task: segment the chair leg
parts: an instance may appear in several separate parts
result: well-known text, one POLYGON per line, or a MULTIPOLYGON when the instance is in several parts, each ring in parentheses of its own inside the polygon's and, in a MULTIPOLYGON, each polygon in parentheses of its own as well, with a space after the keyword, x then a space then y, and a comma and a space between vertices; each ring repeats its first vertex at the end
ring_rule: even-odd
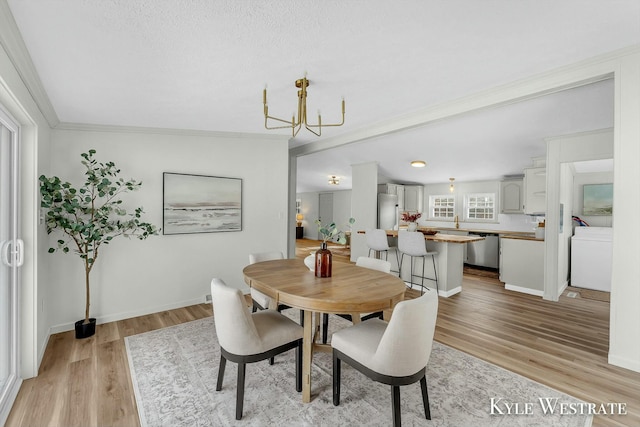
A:
POLYGON ((424 273, 425 269, 426 259, 424 256, 422 259, 423 268, 422 270, 421 287, 421 295, 423 295, 424 291, 424 277, 425 279, 424 273))
POLYGON ((274 365, 274 357, 271 357, 269 360, 269 365, 274 365))
POLYGON ((395 253, 395 255, 398 268, 399 268, 398 273, 399 273, 399 277, 401 277, 400 272, 400 263, 398 250, 396 248, 395 253))
POLYGON ((302 371, 303 351, 303 347, 302 340, 300 340, 296 349, 296 391, 301 393, 302 389, 302 371))
POLYGON ((401 427, 400 400, 400 386, 391 386, 392 398, 392 405, 393 427, 401 427))
POLYGON ((236 420, 240 420, 242 417, 243 407, 244 391, 245 383, 246 363, 238 363, 237 389, 236 408, 236 420))
POLYGON ((431 420, 430 408, 427 387, 426 376, 420 380, 420 383, 422 391, 422 396, 425 413, 425 416, 427 420, 431 420))
POLYGON ((325 344, 327 343, 328 333, 328 326, 329 320, 328 315, 327 313, 323 313, 322 318, 322 343, 325 344))
POLYGON ((434 274, 436 285, 437 291, 439 295, 439 290, 437 273, 435 260, 435 256, 433 255, 432 254, 432 259, 434 270, 434 274))
POLYGON ((413 288, 413 284, 414 272, 413 274, 414 268, 414 261, 413 263, 414 257, 412 256, 410 256, 410 285, 412 290, 413 288))
POLYGON ((333 351, 333 406, 339 406, 340 402, 340 396, 341 364, 341 360, 336 356, 338 355, 333 351))
POLYGON ((303 326, 304 326, 304 310, 300 310, 300 325, 303 326))
POLYGON ((221 355, 218 374, 216 389, 216 391, 220 391, 222 387, 222 383, 223 381, 226 364, 226 359, 225 357, 221 355))

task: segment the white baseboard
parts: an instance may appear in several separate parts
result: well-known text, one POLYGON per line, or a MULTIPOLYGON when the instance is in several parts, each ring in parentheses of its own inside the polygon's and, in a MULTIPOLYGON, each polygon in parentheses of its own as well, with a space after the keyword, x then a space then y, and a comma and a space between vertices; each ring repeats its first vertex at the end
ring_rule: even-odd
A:
POLYGON ((640 360, 633 360, 626 358, 617 356, 610 353, 608 355, 608 362, 609 364, 617 366, 637 372, 640 372, 640 360))
POLYGON ((447 291, 439 291, 439 296, 446 297, 448 298, 449 297, 458 293, 462 292, 462 287, 460 286, 458 287, 457 287, 447 291))
MULTIPOLYGON (((461 292, 463 287, 459 286, 450 290, 445 292, 445 291, 440 290, 438 291, 438 295, 442 297, 449 297, 456 294, 461 292)), ((405 281, 405 285, 409 288, 411 288, 410 283, 405 281)), ((433 287, 428 287, 429 289, 436 289, 433 287)), ((426 285, 425 288, 427 288, 427 287, 426 285)))
POLYGON ((505 289, 522 293, 543 297, 545 291, 541 290, 536 290, 529 288, 518 286, 507 284, 505 282, 505 289))
MULTIPOLYGON (((140 310, 125 312, 99 317, 96 318, 98 324, 100 324, 127 319, 150 314, 184 307, 203 303, 204 302, 202 298, 187 300, 161 306, 147 308, 140 310)), ((68 323, 56 325, 49 328, 49 335, 72 330, 75 328, 74 323, 68 323)))
POLYGON ((556 296, 560 297, 566 289, 568 287, 569 283, 570 282, 566 281, 559 287, 558 291, 558 295, 556 296))

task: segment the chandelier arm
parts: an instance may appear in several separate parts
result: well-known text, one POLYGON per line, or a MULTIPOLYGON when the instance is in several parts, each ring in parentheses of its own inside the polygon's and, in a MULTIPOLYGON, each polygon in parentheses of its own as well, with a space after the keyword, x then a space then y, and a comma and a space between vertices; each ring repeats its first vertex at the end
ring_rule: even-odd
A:
POLYGON ((324 127, 333 127, 342 126, 344 123, 344 112, 342 116, 342 120, 340 123, 332 124, 318 123, 320 124, 313 124, 305 123, 306 126, 309 127, 319 128, 324 127))
POLYGON ((271 116, 265 116, 265 128, 270 130, 275 129, 289 128, 297 126, 301 125, 300 124, 300 122, 293 123, 289 120, 286 120, 271 116), (288 123, 287 124, 286 126, 279 126, 269 127, 268 124, 268 119, 269 119, 277 121, 284 123, 288 123))
POLYGON ((317 136, 321 136, 321 127, 320 125, 319 132, 317 132, 312 129, 305 123, 305 128, 309 131, 316 135, 317 136))

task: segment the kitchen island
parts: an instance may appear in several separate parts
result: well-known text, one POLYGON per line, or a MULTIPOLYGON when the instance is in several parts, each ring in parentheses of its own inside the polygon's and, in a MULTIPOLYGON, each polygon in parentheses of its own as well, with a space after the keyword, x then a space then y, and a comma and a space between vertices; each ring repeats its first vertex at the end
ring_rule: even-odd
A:
MULTIPOLYGON (((464 261, 463 257, 465 244, 471 242, 483 240, 483 237, 475 236, 465 236, 442 234, 438 233, 433 235, 428 234, 424 234, 427 250, 437 252, 436 261, 436 269, 438 276, 438 280, 439 296, 448 297, 460 292, 462 288, 463 269, 464 261)), ((410 275, 407 266, 410 266, 410 260, 405 257, 404 270, 401 277, 405 282, 410 282, 410 275)), ((422 266, 420 262, 414 262, 414 273, 422 274, 422 266)), ((387 237, 397 238, 398 230, 386 230, 387 237)), ((429 277, 433 274, 428 263, 425 267, 425 275, 429 277)), ((436 283, 432 281, 425 281, 432 288, 436 283)), ((358 231, 358 233, 364 234, 366 231, 358 231)), ((425 262, 430 263, 429 258, 425 262)), ((422 279, 414 278, 416 281, 422 279)), ((401 254, 397 255, 400 259, 401 254)))

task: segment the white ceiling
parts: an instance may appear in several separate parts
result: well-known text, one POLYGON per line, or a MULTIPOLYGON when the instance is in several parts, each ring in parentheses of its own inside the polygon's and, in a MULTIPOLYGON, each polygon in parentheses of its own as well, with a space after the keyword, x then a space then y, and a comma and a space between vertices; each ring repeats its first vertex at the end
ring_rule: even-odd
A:
MULTIPOLYGON (((346 125, 324 130, 322 138, 335 138, 422 109, 621 48, 640 44, 640 3, 636 0, 413 0, 393 1, 371 0, 250 1, 226 0, 6 0, 55 112, 51 125, 61 122, 256 133, 280 133, 287 136, 287 131, 266 131, 263 126, 262 89, 268 84, 270 113, 286 118, 296 109, 296 79, 309 72, 309 112, 322 109, 324 123, 338 120, 341 95, 346 99, 346 125)), ((298 167, 298 191, 327 190, 327 175, 340 175, 342 189, 350 188, 350 164, 378 160, 381 174, 389 180, 424 183, 486 179, 517 173, 535 157, 544 155, 543 137, 613 126, 613 83, 603 82, 586 87, 488 110, 302 157, 298 167), (428 162, 426 169, 408 169, 408 161, 419 158, 428 162)), ((289 143, 291 148, 319 139, 303 131, 289 143)))

